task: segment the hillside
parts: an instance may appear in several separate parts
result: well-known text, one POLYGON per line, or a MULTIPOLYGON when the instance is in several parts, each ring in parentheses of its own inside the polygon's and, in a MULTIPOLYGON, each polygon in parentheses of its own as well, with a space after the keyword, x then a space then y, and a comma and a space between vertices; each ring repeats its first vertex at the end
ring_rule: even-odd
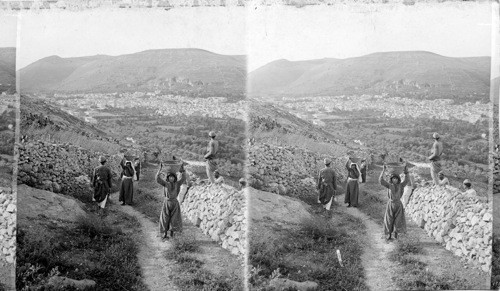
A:
POLYGON ((161 50, 150 50, 132 54, 116 56, 107 56, 103 55, 69 58, 63 58, 56 56, 48 57, 35 62, 20 70, 20 77, 23 92, 102 92, 151 91, 160 90, 166 93, 176 93, 185 95, 216 96, 239 96, 244 94, 245 86, 245 57, 221 55, 198 49, 163 49, 161 50))
POLYGON ((21 107, 20 105, 21 111, 20 120, 21 132, 24 134, 28 134, 30 128, 43 128, 48 126, 57 131, 69 131, 89 137, 97 137, 104 138, 107 134, 101 130, 87 123, 82 120, 67 113, 40 100, 23 95, 20 99, 21 107))
POLYGON ((16 56, 16 48, 0 48, 0 93, 6 91, 10 93, 15 92, 16 82, 16 72, 15 68, 16 56))
POLYGON ((254 71, 249 74, 249 96, 269 96, 278 95, 282 96, 329 95, 356 94, 378 94, 385 93, 401 95, 407 94, 411 95, 415 94, 431 98, 456 97, 464 97, 477 94, 477 98, 489 96, 490 72, 490 57, 458 58, 447 57, 428 52, 418 51, 409 51, 405 52, 382 52, 359 57, 343 59, 328 59, 293 62, 285 60, 274 61, 254 71))

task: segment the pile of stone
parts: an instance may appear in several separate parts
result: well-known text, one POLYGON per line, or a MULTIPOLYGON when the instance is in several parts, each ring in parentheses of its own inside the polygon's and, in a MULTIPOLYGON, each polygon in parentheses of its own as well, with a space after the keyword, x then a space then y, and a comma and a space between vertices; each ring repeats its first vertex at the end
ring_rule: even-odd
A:
MULTIPOLYGON (((249 147, 248 160, 249 161, 248 170, 250 177, 249 183, 254 187, 265 191, 297 197, 308 194, 314 194, 316 190, 316 183, 315 179, 320 169, 324 167, 323 161, 326 156, 295 147, 281 147, 264 144, 254 144, 249 147)), ((346 179, 346 172, 345 167, 346 157, 328 157, 332 159, 332 166, 337 175, 338 181, 338 185, 346 179)))
POLYGON ((16 254, 16 199, 14 196, 10 187, 0 187, 0 232, 1 252, 0 259, 4 260, 8 263, 14 263, 16 254))
MULTIPOLYGON (((92 152, 85 149, 68 144, 56 144, 40 141, 35 142, 21 143, 18 148, 19 152, 18 173, 18 183, 23 183, 32 187, 57 193, 78 197, 90 195, 91 191, 89 179, 93 172, 93 170, 98 164, 99 153, 92 152)), ((121 160, 121 156, 115 155, 108 158, 107 166, 110 166, 114 176, 117 177, 121 171, 119 164, 121 160)))
POLYGON ((215 241, 221 243, 222 247, 228 250, 235 255, 244 256, 246 247, 246 204, 245 191, 239 191, 232 187, 225 185, 196 185, 191 187, 185 197, 181 208, 186 217, 202 230, 204 234, 208 235, 215 241))
POLYGON ((483 202, 475 198, 466 198, 463 193, 453 187, 445 186, 434 186, 430 187, 417 188, 414 192, 410 200, 406 210, 408 215, 422 228, 427 232, 429 236, 433 237, 447 249, 485 272, 489 272, 491 265, 492 223, 493 218, 492 213, 492 203, 483 202))

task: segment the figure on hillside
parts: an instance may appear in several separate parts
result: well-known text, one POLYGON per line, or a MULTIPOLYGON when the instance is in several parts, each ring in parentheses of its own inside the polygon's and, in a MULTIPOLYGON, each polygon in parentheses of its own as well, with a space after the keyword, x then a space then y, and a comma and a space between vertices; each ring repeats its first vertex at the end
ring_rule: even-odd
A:
MULTIPOLYGON (((185 180, 183 184, 181 184, 180 189, 179 195, 178 199, 180 203, 183 203, 185 196, 186 195, 189 188, 189 179, 190 181, 189 175, 186 170, 182 174, 181 172, 177 173, 177 180, 179 180, 179 182, 182 178, 182 175, 185 175, 185 180)), ((185 165, 184 163, 183 165, 185 165)))
POLYGON ((349 157, 346 164, 346 168, 348 172, 347 182, 344 203, 346 203, 349 205, 346 207, 358 207, 359 189, 359 182, 361 179, 361 175, 358 164, 352 162, 349 157))
MULTIPOLYGON (((403 204, 402 205, 401 198, 405 187, 409 180, 410 179, 405 179, 405 181, 401 182, 400 176, 394 173, 390 177, 390 183, 384 180, 384 176, 386 168, 386 165, 384 165, 383 170, 380 175, 379 180, 380 184, 388 189, 388 196, 389 200, 387 204, 386 211, 384 217, 384 231, 387 240, 392 239, 392 233, 394 233, 394 238, 397 239, 398 238, 398 234, 406 232, 406 223, 403 204)), ((406 178, 408 175, 408 171, 405 165, 404 172, 406 178)))
POLYGON ((136 172, 136 176, 137 182, 140 178, 141 163, 140 160, 137 156, 134 160, 134 168, 136 172))
POLYGON ((124 157, 119 164, 122 168, 121 177, 121 185, 119 195, 119 202, 122 202, 121 206, 127 204, 132 206, 133 200, 133 190, 134 192, 133 182, 134 176, 136 173, 131 161, 127 161, 124 157))
POLYGON ((403 204, 404 208, 406 208, 409 202, 411 196, 415 188, 414 182, 412 177, 411 174, 404 174, 404 173, 400 175, 400 181, 406 182, 406 187, 405 185, 402 198, 403 200, 403 204))
POLYGON ((336 175, 334 171, 330 166, 332 161, 327 158, 324 161, 325 167, 319 171, 317 182, 317 189, 319 192, 318 199, 318 203, 323 204, 324 209, 329 210, 334 199, 335 194, 336 190, 336 175))
POLYGON ((216 169, 217 163, 216 165, 216 160, 217 154, 219 147, 219 142, 214 138, 216 137, 215 132, 211 131, 210 133, 209 131, 210 140, 207 148, 207 152, 204 157, 206 160, 206 168, 207 176, 209 180, 212 184, 215 183, 214 175, 213 173, 216 169))
POLYGON ((367 166, 366 161, 367 160, 363 159, 360 164, 361 179, 361 183, 366 183, 367 166))
POLYGON ((239 181, 239 190, 241 190, 245 188, 247 183, 246 184, 246 180, 244 178, 240 178, 239 181))
POLYGON ((216 184, 220 184, 224 183, 224 179, 220 174, 218 170, 215 170, 214 173, 214 180, 215 178, 214 183, 216 184))
POLYGON ((101 165, 94 169, 91 181, 93 186, 94 190, 93 200, 97 202, 100 208, 104 209, 109 196, 111 191, 112 183, 111 178, 112 180, 112 174, 110 169, 105 164, 107 159, 103 156, 99 156, 99 161, 101 165))
POLYGON ((472 184, 471 184, 470 180, 466 179, 463 181, 464 191, 465 189, 464 193, 467 198, 478 198, 476 190, 472 188, 472 184))
POLYGON ((442 186, 450 185, 449 179, 446 177, 444 175, 443 171, 441 171, 438 173, 439 181, 439 185, 442 186))
POLYGON ((431 161, 431 171, 430 169, 432 180, 433 178, 434 185, 439 185, 438 173, 441 171, 441 163, 440 163, 442 152, 443 154, 443 145, 437 132, 436 131, 433 135, 434 142, 431 150, 431 154, 432 155, 427 158, 431 161))
POLYGON ((160 163, 160 167, 156 175, 156 179, 157 183, 163 186, 165 196, 160 216, 159 227, 160 235, 161 233, 163 239, 168 239, 168 233, 170 230, 170 238, 174 237, 174 231, 178 232, 182 232, 182 219, 181 215, 180 204, 177 198, 180 192, 181 185, 185 183, 186 179, 186 174, 183 164, 180 169, 181 177, 180 181, 170 166, 166 168, 166 181, 161 176, 161 171, 163 167, 163 163, 160 163))

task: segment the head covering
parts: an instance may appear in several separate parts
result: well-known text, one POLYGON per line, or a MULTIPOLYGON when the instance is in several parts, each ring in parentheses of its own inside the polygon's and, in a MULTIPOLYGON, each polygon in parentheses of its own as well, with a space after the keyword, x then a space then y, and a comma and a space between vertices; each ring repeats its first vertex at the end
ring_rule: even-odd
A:
POLYGON ((401 181, 401 179, 399 175, 394 173, 393 174, 392 173, 390 177, 391 183, 393 178, 397 178, 398 179, 398 183, 402 182, 401 181))
POLYGON ((99 156, 99 162, 102 163, 106 162, 106 158, 103 156, 99 156))
POLYGON ((327 158, 324 159, 324 164, 327 165, 331 163, 332 162, 331 159, 327 158))
POLYGON ((444 175, 443 171, 441 171, 437 174, 440 176, 444 176, 444 175))
POLYGON ((220 174, 218 170, 216 170, 212 173, 216 174, 214 173, 220 174))
POLYGON ((215 137, 216 135, 214 131, 210 131, 209 134, 210 137, 215 137))
POLYGON ((436 132, 433 133, 433 138, 435 139, 439 139, 440 137, 440 135, 436 132))
POLYGON ((471 183, 469 179, 465 179, 463 182, 464 185, 470 187, 471 185, 471 183))
POLYGON ((239 184, 242 185, 246 185, 246 182, 244 178, 240 178, 239 180, 239 184))

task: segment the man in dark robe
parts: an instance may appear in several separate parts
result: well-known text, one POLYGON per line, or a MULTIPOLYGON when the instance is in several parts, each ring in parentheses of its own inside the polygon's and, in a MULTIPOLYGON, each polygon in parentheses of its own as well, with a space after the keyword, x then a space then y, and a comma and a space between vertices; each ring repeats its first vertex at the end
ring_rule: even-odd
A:
POLYGON ((107 159, 103 156, 99 156, 99 161, 101 165, 95 168, 93 172, 93 175, 91 180, 94 190, 93 200, 97 202, 100 208, 104 209, 107 200, 111 190, 112 184, 111 180, 112 176, 111 170, 105 164, 107 159))
POLYGON ((317 182, 317 188, 319 192, 318 202, 322 204, 325 210, 330 210, 331 205, 335 194, 336 188, 336 175, 333 169, 330 167, 331 163, 330 159, 326 158, 324 161, 325 167, 319 172, 317 182))

